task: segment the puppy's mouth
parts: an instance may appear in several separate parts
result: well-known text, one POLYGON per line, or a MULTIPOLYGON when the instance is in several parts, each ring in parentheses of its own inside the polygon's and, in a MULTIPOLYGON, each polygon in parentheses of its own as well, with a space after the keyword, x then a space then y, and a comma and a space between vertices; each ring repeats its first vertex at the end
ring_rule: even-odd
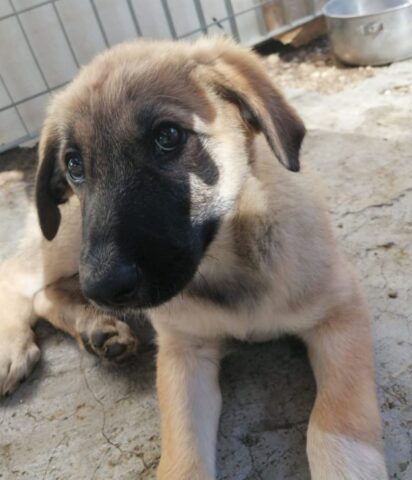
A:
POLYGON ((105 312, 119 316, 123 316, 129 313, 154 308, 166 303, 184 290, 196 273, 199 261, 196 260, 180 262, 180 267, 173 271, 165 268, 160 274, 155 277, 145 274, 135 278, 136 283, 128 283, 128 279, 120 278, 109 272, 107 276, 108 280, 99 280, 95 274, 82 275, 83 268, 80 269, 80 282, 83 294, 96 308, 105 312))
POLYGON ((118 307, 108 305, 103 303, 99 303, 95 301, 88 298, 88 301, 97 309, 106 314, 115 316, 121 320, 124 320, 128 315, 132 314, 137 311, 141 311, 144 309, 142 308, 127 306, 116 306, 118 307))

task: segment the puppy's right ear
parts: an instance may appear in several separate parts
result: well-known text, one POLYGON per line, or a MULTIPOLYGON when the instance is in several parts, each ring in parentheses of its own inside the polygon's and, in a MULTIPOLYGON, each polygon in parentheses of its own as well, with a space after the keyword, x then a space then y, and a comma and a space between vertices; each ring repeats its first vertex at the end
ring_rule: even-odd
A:
POLYGON ((57 233, 60 224, 61 216, 58 205, 66 202, 72 193, 58 160, 58 156, 60 147, 60 141, 59 136, 55 129, 46 123, 43 129, 39 145, 39 164, 36 179, 36 184, 35 191, 37 212, 41 229, 43 234, 47 240, 51 241, 57 233))

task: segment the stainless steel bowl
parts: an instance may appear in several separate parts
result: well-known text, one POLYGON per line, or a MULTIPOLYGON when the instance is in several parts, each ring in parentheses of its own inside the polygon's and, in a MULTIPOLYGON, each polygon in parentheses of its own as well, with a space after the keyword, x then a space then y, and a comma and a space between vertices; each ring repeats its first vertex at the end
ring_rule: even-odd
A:
POLYGON ((356 65, 381 65, 412 57, 412 0, 331 0, 325 6, 323 12, 327 20, 329 33, 335 55, 343 62, 356 65))

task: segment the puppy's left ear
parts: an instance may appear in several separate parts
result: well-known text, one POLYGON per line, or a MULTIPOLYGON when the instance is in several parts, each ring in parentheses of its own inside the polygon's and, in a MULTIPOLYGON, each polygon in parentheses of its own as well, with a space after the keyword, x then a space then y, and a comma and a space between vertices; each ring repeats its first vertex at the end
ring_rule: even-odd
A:
POLYGON ((293 108, 286 101, 282 95, 274 86, 260 58, 254 53, 238 46, 231 42, 218 40, 207 56, 203 50, 200 63, 207 64, 211 69, 214 88, 221 97, 237 105, 243 119, 249 128, 258 132, 262 132, 275 155, 284 166, 292 171, 299 171, 299 152, 305 133, 305 128, 303 122, 293 108))
POLYGON ((36 179, 36 186, 35 190, 37 211, 40 225, 43 234, 47 240, 51 241, 57 233, 61 219, 60 211, 58 205, 66 202, 72 193, 67 181, 58 161, 58 157, 60 146, 60 141, 59 136, 51 124, 48 124, 46 119, 46 123, 43 129, 39 145, 39 164, 36 179))

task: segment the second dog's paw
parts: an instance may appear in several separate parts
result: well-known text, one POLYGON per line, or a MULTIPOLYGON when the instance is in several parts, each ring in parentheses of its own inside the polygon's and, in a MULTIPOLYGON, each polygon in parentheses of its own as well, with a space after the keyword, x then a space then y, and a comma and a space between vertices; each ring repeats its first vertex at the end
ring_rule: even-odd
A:
POLYGON ((0 329, 0 397, 11 394, 18 386, 30 373, 40 357, 40 350, 34 342, 34 334, 30 328, 20 330, 11 328, 9 329, 0 329))
POLYGON ((116 319, 110 316, 100 316, 87 328, 81 332, 81 340, 86 350, 108 360, 119 362, 135 354, 137 350, 138 340, 127 324, 116 319))

